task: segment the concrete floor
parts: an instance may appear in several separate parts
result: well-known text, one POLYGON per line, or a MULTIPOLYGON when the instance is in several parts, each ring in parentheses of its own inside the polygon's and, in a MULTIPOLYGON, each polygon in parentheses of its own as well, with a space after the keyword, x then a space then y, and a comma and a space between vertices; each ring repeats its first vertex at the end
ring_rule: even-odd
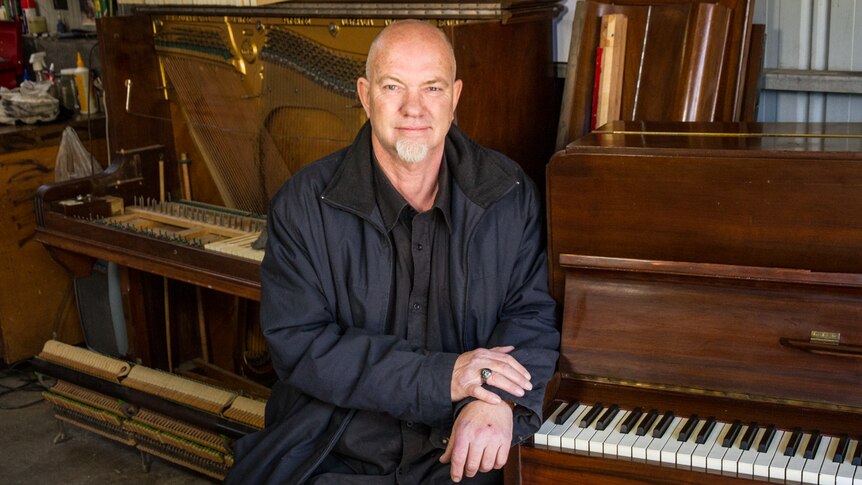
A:
POLYGON ((41 389, 35 381, 32 372, 22 372, 16 367, 0 369, 0 482, 6 485, 17 484, 119 484, 202 485, 218 483, 208 477, 153 457, 149 473, 143 470, 140 454, 135 449, 73 426, 65 426, 67 440, 58 444, 52 443, 59 430, 52 413, 50 404, 41 399, 41 389), (25 386, 17 391, 9 390, 25 386))

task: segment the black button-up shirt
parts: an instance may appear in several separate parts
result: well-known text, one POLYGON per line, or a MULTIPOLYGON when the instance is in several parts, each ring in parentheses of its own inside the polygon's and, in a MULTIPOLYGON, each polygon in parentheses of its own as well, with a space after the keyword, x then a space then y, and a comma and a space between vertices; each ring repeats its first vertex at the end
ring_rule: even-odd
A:
MULTIPOLYGON (((394 187, 374 159, 375 195, 376 201, 393 248, 394 263, 388 315, 386 325, 387 333, 404 338, 418 351, 443 351, 460 353, 461 344, 449 298, 449 274, 450 200, 451 180, 444 158, 438 177, 438 189, 433 208, 419 214, 394 187)), ((394 475, 397 483, 414 483, 416 478, 410 472, 422 473, 422 466, 415 470, 411 465, 441 451, 442 443, 431 443, 431 428, 421 423, 404 422, 385 414, 367 411, 358 411, 335 447, 333 455, 358 474, 379 475, 394 475)))

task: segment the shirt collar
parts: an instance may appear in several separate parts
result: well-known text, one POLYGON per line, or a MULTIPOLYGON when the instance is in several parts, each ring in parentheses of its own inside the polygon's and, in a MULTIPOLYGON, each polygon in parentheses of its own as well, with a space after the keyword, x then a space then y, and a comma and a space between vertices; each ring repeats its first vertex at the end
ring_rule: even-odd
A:
MULTIPOLYGON (((385 229, 390 232, 405 210, 416 212, 392 184, 386 176, 372 152, 371 156, 374 174, 375 193, 376 201, 381 213, 385 229)), ((438 189, 432 209, 438 209, 446 222, 447 226, 451 229, 450 218, 451 180, 447 166, 445 155, 438 174, 438 189)))

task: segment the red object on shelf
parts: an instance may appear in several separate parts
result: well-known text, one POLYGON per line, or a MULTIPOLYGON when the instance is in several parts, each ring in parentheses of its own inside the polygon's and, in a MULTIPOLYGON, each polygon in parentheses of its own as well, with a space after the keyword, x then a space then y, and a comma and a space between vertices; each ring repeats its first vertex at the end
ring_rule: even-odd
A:
POLYGON ((23 59, 23 43, 22 39, 21 24, 17 19, 13 21, 0 21, 0 86, 6 87, 10 89, 14 88, 18 86, 18 78, 23 75, 24 66, 23 59))

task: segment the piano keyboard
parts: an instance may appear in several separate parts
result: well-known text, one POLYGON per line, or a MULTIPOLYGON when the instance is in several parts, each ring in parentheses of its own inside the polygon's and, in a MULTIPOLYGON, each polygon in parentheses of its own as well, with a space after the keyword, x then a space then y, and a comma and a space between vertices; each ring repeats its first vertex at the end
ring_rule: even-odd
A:
POLYGON ((843 485, 862 485, 862 445, 859 437, 821 435, 818 431, 780 430, 769 424, 718 421, 714 417, 676 416, 672 413, 641 409, 623 410, 614 405, 605 406, 601 403, 589 405, 574 402, 560 404, 534 435, 534 445, 564 452, 635 461, 743 478, 782 483, 793 483, 843 485))

